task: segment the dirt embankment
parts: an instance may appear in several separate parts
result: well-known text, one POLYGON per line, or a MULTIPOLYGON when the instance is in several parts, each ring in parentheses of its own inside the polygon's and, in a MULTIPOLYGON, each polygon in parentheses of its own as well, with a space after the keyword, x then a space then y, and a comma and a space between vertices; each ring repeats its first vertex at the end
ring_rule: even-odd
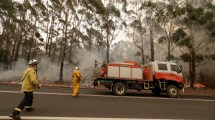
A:
POLYGON ((186 95, 196 95, 211 96, 215 96, 215 89, 207 88, 203 87, 205 88, 192 88, 188 87, 190 88, 185 88, 184 93, 186 95))

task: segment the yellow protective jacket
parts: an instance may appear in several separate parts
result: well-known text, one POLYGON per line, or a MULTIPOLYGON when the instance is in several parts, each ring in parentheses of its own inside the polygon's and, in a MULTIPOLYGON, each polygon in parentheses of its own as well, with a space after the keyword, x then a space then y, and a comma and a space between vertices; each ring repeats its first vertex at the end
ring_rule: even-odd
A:
POLYGON ((22 81, 22 89, 20 89, 24 92, 33 92, 36 86, 39 86, 38 79, 37 75, 34 69, 34 68, 29 66, 24 72, 23 74, 22 81))
POLYGON ((75 70, 72 75, 72 78, 75 79, 79 80, 80 83, 80 79, 81 75, 79 70, 75 70))

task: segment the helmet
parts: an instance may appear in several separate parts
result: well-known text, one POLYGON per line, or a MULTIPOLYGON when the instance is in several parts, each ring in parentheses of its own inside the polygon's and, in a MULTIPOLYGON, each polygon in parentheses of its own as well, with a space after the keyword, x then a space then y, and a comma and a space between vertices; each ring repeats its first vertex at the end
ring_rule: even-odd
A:
POLYGON ((78 70, 79 68, 80 67, 75 67, 75 70, 78 70))
POLYGON ((39 63, 38 60, 34 59, 33 59, 31 60, 30 60, 28 64, 30 65, 34 64, 38 64, 39 63))

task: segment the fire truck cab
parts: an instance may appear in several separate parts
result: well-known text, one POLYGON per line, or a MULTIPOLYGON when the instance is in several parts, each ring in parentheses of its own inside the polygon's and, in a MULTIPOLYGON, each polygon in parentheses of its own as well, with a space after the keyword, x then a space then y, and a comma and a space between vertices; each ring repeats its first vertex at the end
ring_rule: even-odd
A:
POLYGON ((99 84, 104 86, 110 90, 111 90, 113 94, 120 96, 125 95, 127 91, 127 89, 132 89, 140 91, 143 90, 151 90, 154 95, 159 95, 162 93, 166 93, 168 97, 175 98, 179 97, 180 92, 183 88, 184 87, 183 82, 182 70, 180 66, 178 64, 171 62, 166 62, 154 61, 156 62, 151 62, 145 65, 141 65, 136 62, 113 63, 109 63, 102 66, 102 68, 98 68, 101 70, 101 75, 96 76, 94 80, 94 85, 98 85, 99 84))

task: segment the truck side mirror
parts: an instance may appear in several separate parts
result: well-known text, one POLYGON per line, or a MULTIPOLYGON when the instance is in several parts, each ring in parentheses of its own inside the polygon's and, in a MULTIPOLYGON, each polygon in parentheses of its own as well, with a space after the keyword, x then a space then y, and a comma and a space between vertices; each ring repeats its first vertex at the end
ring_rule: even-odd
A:
POLYGON ((178 68, 177 73, 181 73, 182 71, 183 70, 179 69, 178 68))
POLYGON ((179 65, 179 69, 178 69, 177 73, 181 73, 182 71, 182 65, 179 65))
POLYGON ((182 71, 182 67, 183 69, 182 65, 179 65, 180 70, 182 71))

